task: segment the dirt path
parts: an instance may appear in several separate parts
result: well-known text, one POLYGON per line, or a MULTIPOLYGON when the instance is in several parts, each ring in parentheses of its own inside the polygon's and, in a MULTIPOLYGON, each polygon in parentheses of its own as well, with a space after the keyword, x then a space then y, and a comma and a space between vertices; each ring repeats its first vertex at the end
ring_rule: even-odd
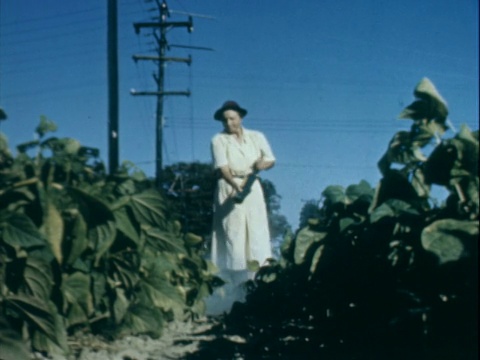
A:
POLYGON ((47 358, 38 353, 32 354, 32 359, 39 360, 45 360, 49 359, 56 360, 164 360, 181 359, 197 350, 200 341, 209 341, 214 339, 215 335, 202 335, 219 322, 213 317, 205 317, 195 321, 175 322, 169 323, 165 328, 162 336, 158 339, 153 339, 147 336, 129 336, 110 342, 103 340, 97 336, 89 335, 82 338, 70 339, 69 344, 73 353, 67 357, 59 356, 54 356, 47 358))

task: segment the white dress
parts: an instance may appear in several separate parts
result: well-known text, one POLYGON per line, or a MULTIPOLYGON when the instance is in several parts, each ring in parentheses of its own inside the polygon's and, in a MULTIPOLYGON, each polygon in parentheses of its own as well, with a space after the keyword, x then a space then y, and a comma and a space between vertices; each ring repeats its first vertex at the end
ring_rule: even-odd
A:
MULTIPOLYGON (((242 203, 235 203, 232 198, 235 190, 223 179, 219 179, 217 185, 214 197, 214 212, 211 257, 212 261, 221 269, 236 270, 246 270, 248 261, 258 261, 259 265, 264 264, 265 260, 272 256, 266 206, 260 182, 255 181, 249 194, 242 203)), ((251 173, 253 165, 261 156, 266 161, 274 161, 275 159, 268 142, 264 135, 258 131, 243 129, 243 142, 239 143, 235 137, 226 133, 219 133, 214 136, 211 143, 212 155, 215 168, 220 168, 228 164, 236 182, 241 183, 245 180, 240 177, 251 173)))

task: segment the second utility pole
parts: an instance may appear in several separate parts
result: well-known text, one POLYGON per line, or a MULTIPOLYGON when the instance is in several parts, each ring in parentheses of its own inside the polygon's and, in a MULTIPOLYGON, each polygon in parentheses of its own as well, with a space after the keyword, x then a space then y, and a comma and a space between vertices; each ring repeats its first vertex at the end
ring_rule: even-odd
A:
POLYGON ((168 8, 165 0, 161 4, 157 1, 160 11, 160 17, 158 22, 152 22, 134 23, 135 33, 139 33, 140 29, 145 27, 152 28, 159 28, 160 37, 154 31, 154 35, 159 45, 158 56, 138 55, 133 56, 133 60, 149 60, 158 61, 158 75, 154 75, 157 85, 157 92, 147 91, 140 91, 132 90, 131 95, 157 95, 156 120, 156 180, 157 188, 161 186, 162 171, 163 167, 162 155, 163 139, 163 104, 165 95, 182 95, 189 96, 191 91, 165 91, 164 87, 165 65, 167 61, 185 62, 190 65, 191 58, 186 59, 182 58, 165 57, 168 44, 166 37, 167 29, 171 27, 187 27, 190 33, 193 28, 192 19, 190 16, 188 22, 167 22, 168 8))

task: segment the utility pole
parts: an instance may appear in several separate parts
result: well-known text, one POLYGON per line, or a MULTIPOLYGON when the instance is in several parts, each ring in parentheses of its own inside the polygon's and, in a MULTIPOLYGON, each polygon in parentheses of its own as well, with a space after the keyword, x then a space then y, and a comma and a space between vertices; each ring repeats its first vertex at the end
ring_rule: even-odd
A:
POLYGON ((157 91, 141 91, 131 90, 131 95, 151 95, 157 97, 156 112, 156 181, 157 187, 161 186, 162 171, 163 167, 162 155, 163 141, 163 107, 164 97, 170 95, 179 95, 190 96, 190 91, 165 91, 164 86, 165 68, 166 62, 183 62, 191 65, 191 57, 187 58, 167 57, 166 54, 168 47, 167 32, 170 28, 179 27, 186 27, 189 33, 193 31, 193 24, 191 15, 188 21, 184 22, 168 22, 169 11, 165 1, 155 0, 159 9, 159 20, 156 22, 146 22, 134 23, 135 32, 139 35, 141 28, 153 28, 155 37, 158 44, 158 56, 140 55, 133 55, 134 61, 143 60, 149 60, 158 62, 157 74, 153 76, 157 84, 157 91))
POLYGON ((109 173, 112 174, 117 171, 119 162, 119 136, 118 132, 119 116, 118 71, 118 51, 117 28, 117 0, 108 0, 108 28, 107 32, 108 50, 108 115, 109 119, 108 124, 108 140, 109 162, 109 173))

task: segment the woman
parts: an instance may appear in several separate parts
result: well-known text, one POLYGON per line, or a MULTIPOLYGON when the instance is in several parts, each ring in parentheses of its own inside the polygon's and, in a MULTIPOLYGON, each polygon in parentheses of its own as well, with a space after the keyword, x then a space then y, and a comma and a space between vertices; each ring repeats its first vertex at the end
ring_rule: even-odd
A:
POLYGON ((261 265, 272 256, 266 206, 262 189, 258 179, 254 181, 248 194, 242 202, 234 201, 234 196, 242 191, 245 181, 250 174, 273 167, 275 159, 268 142, 262 132, 245 129, 242 125, 243 119, 248 112, 233 101, 227 101, 214 113, 214 119, 222 122, 224 130, 213 137, 211 143, 212 154, 214 166, 219 175, 214 200, 214 214, 212 244, 212 261, 222 270, 230 270, 237 273, 246 270, 248 265, 256 262, 261 265))

